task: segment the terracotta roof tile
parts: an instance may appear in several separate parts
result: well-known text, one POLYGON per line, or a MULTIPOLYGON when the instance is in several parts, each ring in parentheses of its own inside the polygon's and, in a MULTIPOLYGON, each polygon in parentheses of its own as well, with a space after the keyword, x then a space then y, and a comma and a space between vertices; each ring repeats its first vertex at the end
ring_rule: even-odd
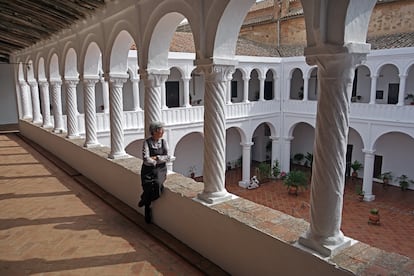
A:
MULTIPOLYGON (((278 48, 243 38, 239 38, 237 44, 236 55, 253 56, 281 57, 298 56, 303 55, 305 46, 303 45, 283 45, 278 48)), ((410 47, 414 47, 414 32, 412 33, 407 33, 393 34, 376 37, 371 37, 367 39, 367 42, 371 44, 371 49, 375 50, 378 49, 386 49, 410 47)), ((184 32, 176 32, 171 43, 170 48, 170 52, 189 52, 194 53, 195 51, 192 33, 184 32)))

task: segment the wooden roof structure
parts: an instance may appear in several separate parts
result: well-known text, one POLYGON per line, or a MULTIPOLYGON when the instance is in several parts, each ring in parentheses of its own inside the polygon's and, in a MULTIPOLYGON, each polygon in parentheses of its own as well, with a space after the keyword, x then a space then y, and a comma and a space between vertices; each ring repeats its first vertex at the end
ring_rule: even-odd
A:
POLYGON ((87 17, 105 5, 106 0, 0 0, 0 62, 9 62, 9 55, 15 51, 25 48, 50 37, 54 34, 68 27, 77 21, 87 17))

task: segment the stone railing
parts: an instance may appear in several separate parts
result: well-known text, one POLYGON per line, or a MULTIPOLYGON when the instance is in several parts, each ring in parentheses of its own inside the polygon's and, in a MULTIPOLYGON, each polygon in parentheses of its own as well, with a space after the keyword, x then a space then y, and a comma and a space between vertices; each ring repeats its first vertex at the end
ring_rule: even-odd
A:
MULTIPOLYGON (((225 108, 226 119, 236 120, 238 119, 243 120, 248 117, 263 116, 267 115, 272 116, 282 110, 286 113, 293 114, 311 116, 315 116, 317 108, 317 101, 303 101, 297 100, 275 101, 272 100, 268 101, 257 101, 245 103, 235 103, 226 105, 225 108)), ((414 105, 409 105, 401 106, 382 104, 350 103, 350 119, 372 120, 375 121, 409 123, 414 124, 414 105)), ((170 108, 162 110, 162 119, 167 126, 200 123, 204 120, 204 106, 193 106, 188 108, 183 107, 175 108, 170 108)), ((144 111, 124 111, 124 129, 144 129, 144 111)), ((97 113, 97 132, 106 132, 110 130, 109 117, 109 113, 97 113)), ((84 133, 84 115, 79 113, 78 118, 80 133, 84 133)))

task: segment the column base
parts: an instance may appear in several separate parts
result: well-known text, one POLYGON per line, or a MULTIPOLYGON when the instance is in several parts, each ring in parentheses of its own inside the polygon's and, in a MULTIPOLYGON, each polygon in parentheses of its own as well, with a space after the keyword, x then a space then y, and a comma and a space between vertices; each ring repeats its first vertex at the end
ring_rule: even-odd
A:
POLYGON ((70 134, 72 135, 67 135, 67 138, 70 139, 75 139, 80 138, 80 135, 78 134, 70 134))
POLYGON ((121 159, 130 157, 130 155, 125 152, 119 152, 117 153, 110 153, 108 156, 108 158, 113 159, 121 159))
POLYGON ((64 129, 60 129, 57 128, 53 129, 53 133, 57 133, 60 134, 64 132, 64 129))
POLYGON ((100 146, 100 144, 96 142, 87 142, 89 143, 85 143, 84 146, 84 147, 89 148, 95 148, 100 146))
POLYGON ((250 181, 239 181, 238 184, 240 187, 244 188, 248 189, 246 188, 250 185, 250 181))
POLYGON ((375 200, 375 195, 364 195, 363 201, 365 201, 369 202, 375 200))
POLYGON ((212 204, 216 204, 220 203, 233 199, 233 195, 224 190, 225 191, 209 193, 205 192, 198 194, 197 199, 199 199, 203 203, 212 204))
POLYGON ((53 125, 51 124, 43 124, 42 127, 46 129, 54 128, 53 127, 53 125))
POLYGON ((344 236, 340 242, 336 244, 333 245, 329 244, 325 244, 322 242, 309 238, 306 233, 302 235, 301 235, 298 240, 299 244, 304 246, 305 247, 317 252, 318 253, 323 257, 330 257, 337 254, 342 250, 350 246, 352 241, 352 239, 344 236))

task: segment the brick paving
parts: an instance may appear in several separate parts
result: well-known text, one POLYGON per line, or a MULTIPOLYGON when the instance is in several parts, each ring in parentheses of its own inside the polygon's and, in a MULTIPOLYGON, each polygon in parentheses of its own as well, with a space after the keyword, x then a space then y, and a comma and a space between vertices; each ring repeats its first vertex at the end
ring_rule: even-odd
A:
POLYGON ((0 135, 0 275, 140 275, 204 275, 199 270, 127 219, 76 182, 75 180, 13 134, 0 135))
MULTIPOLYGON (((356 192, 357 188, 362 186, 362 179, 354 180, 349 179, 345 185, 344 202, 342 224, 342 230, 345 235, 370 245, 389 252, 394 252, 408 257, 414 260, 414 191, 410 190, 402 192, 399 187, 389 186, 385 189, 380 183, 373 182, 373 193, 376 197, 374 201, 370 202, 360 202, 356 192), (369 211, 373 208, 379 209, 380 217, 380 225, 368 224, 368 219, 369 211)), ((310 189, 301 192, 296 196, 288 195, 287 191, 281 180, 272 180, 261 184, 259 188, 251 190, 245 189, 238 186, 238 182, 241 178, 241 171, 233 169, 227 172, 226 179, 226 188, 229 192, 276 210, 278 210, 295 217, 302 218, 309 222, 310 208, 310 189)))

